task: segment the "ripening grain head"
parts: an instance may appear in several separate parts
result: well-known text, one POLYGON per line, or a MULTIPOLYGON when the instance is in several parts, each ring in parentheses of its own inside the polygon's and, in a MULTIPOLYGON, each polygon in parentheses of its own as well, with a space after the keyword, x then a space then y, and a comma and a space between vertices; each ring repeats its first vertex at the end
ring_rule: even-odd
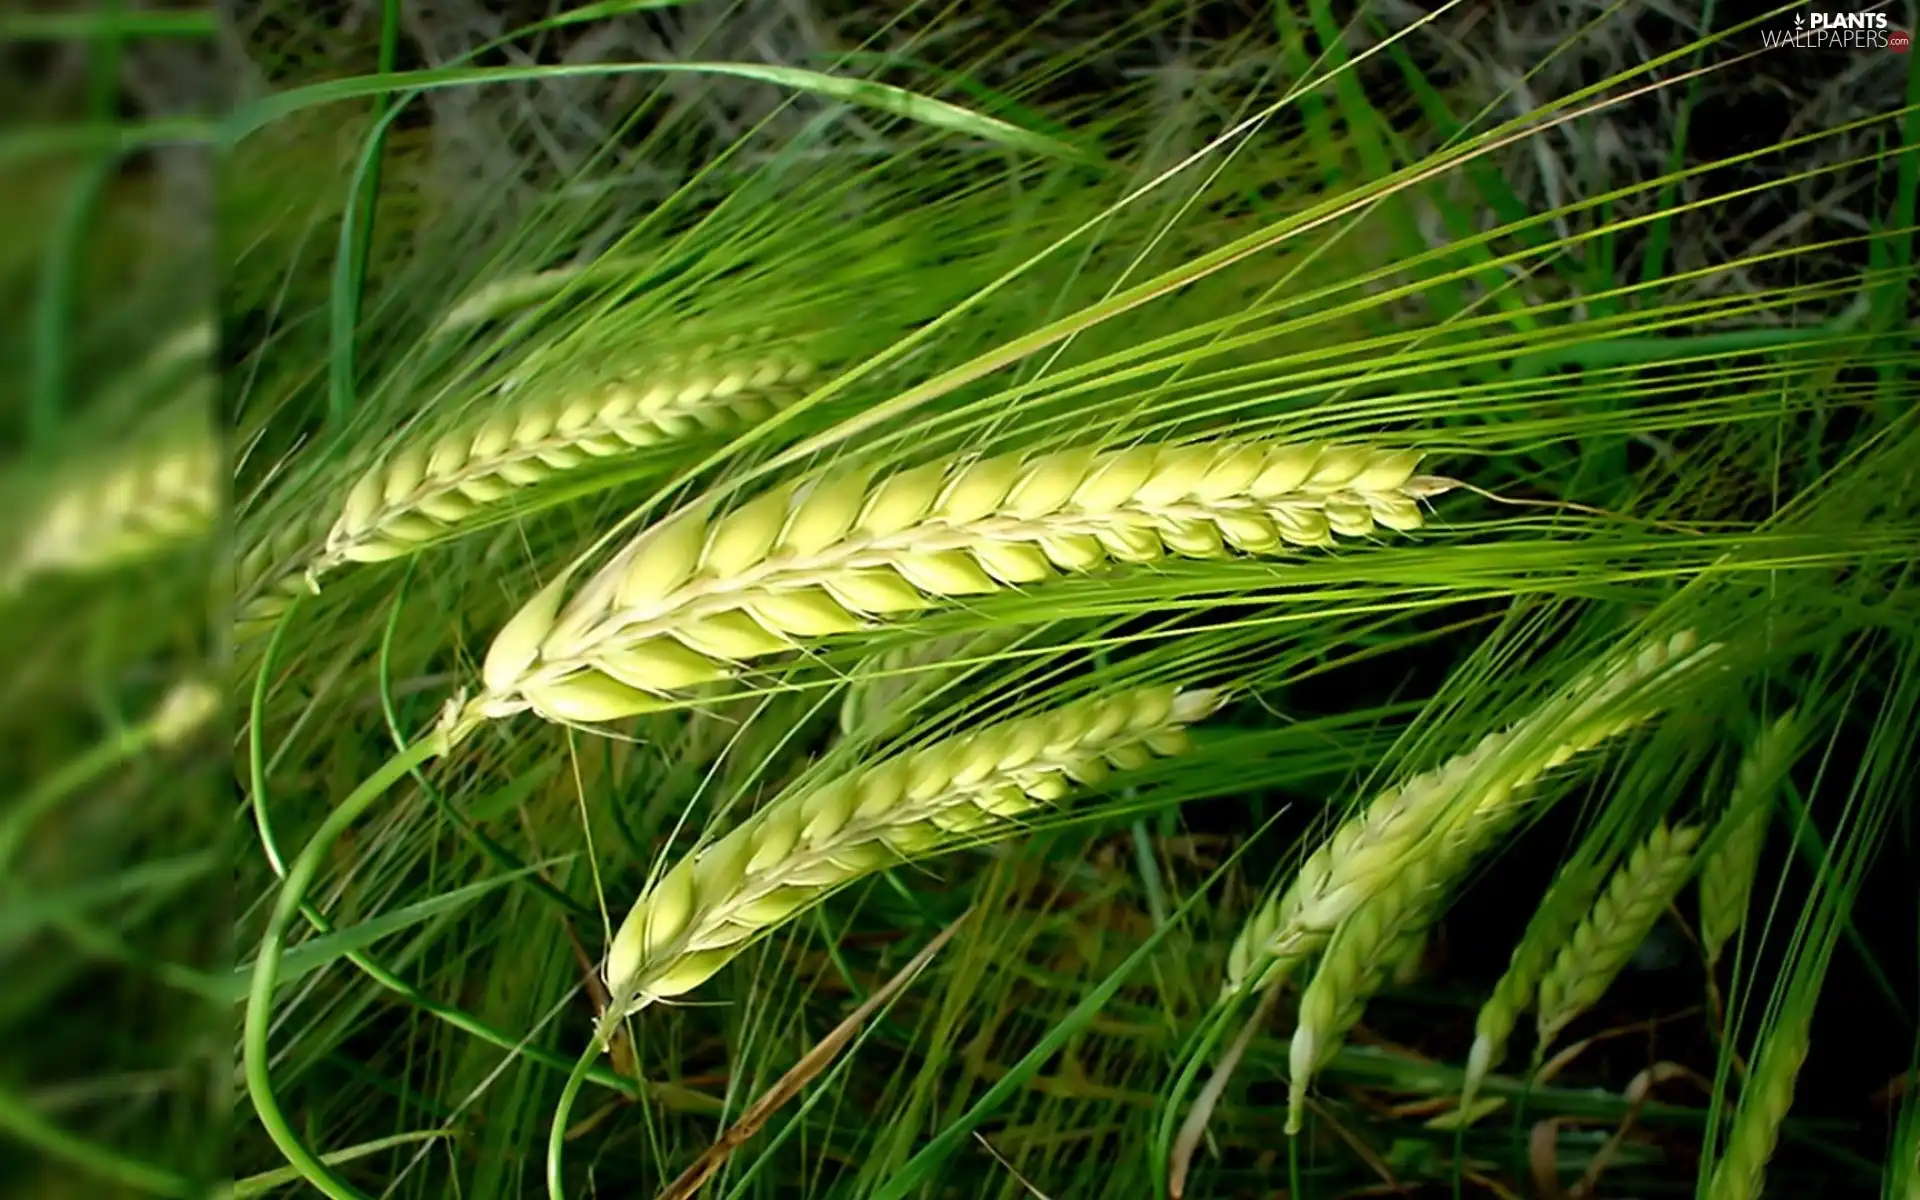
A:
POLYGON ((1392 883, 1434 835, 1486 837, 1520 810, 1510 801, 1536 778, 1657 713, 1657 697, 1638 699, 1638 689, 1695 667, 1718 650, 1716 645, 1698 646, 1695 634, 1686 631, 1643 647, 1637 654, 1612 660, 1597 672, 1581 677, 1523 721, 1484 739, 1473 749, 1384 793, 1346 820, 1305 860, 1290 885, 1264 902, 1238 934, 1229 956, 1223 994, 1232 995, 1254 985, 1270 986, 1320 948, 1335 928, 1392 883))
POLYGON ((1145 688, 1093 700, 949 738, 846 774, 819 787, 779 798, 706 848, 679 861, 636 902, 613 939, 606 966, 613 1020, 658 1001, 683 994, 711 977, 749 943, 836 889, 868 873, 958 844, 1015 832, 1023 815, 1067 795, 1075 785, 1097 783, 1115 769, 1128 769, 1186 748, 1185 726, 1213 712, 1221 698, 1213 691, 1145 688))
POLYGON ((1568 1023, 1600 999, 1683 887, 1693 867, 1693 852, 1702 832, 1696 825, 1671 828, 1663 822, 1622 864, 1580 924, 1574 930, 1539 983, 1537 1020, 1540 1044, 1546 1047, 1568 1023))
POLYGON ((1450 484, 1414 474, 1418 453, 1347 447, 1211 442, 1099 452, 1089 448, 931 464, 874 478, 861 471, 834 471, 764 493, 720 516, 687 510, 642 533, 568 600, 557 580, 502 629, 487 657, 474 720, 530 709, 558 721, 595 722, 650 711, 686 687, 727 678, 754 659, 793 648, 805 639, 857 630, 952 599, 1041 584, 1063 572, 1085 572, 1114 562, 1147 563, 1172 555, 1265 554, 1423 524, 1420 501, 1450 484))
POLYGON ((37 510, 31 512, 0 576, 0 593, 15 591, 42 575, 93 573, 149 557, 207 534, 221 503, 223 466, 216 438, 199 426, 155 441, 142 441, 82 464, 55 479, 37 510))
POLYGON ((665 359, 642 371, 596 385, 518 403, 480 423, 452 431, 431 442, 407 442, 395 448, 351 487, 308 573, 317 576, 348 562, 377 562, 404 556, 509 503, 525 490, 598 462, 713 430, 757 421, 799 394, 796 386, 810 374, 811 363, 788 352, 752 347, 736 338, 683 359, 665 359))

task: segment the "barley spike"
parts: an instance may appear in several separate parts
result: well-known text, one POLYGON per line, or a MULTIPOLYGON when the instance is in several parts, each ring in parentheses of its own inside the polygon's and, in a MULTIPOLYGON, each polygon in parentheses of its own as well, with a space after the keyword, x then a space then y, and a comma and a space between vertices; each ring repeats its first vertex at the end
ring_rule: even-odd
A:
POLYGON ((404 443, 361 476, 348 492, 307 575, 315 578, 348 562, 377 562, 405 556, 465 525, 486 510, 498 508, 522 490, 595 462, 726 426, 758 420, 799 394, 794 385, 811 375, 812 364, 800 357, 773 351, 752 352, 738 336, 684 359, 665 359, 651 365, 645 375, 625 377, 511 409, 427 443, 404 443))
POLYGON ((1604 879, 1604 868, 1592 862, 1582 861, 1565 865, 1534 913, 1510 957, 1509 965, 1476 1015, 1475 1038, 1468 1055, 1460 1110, 1471 1110, 1476 1091, 1486 1076, 1504 1057, 1508 1043, 1522 1013, 1531 1006, 1541 978, 1588 911, 1604 879))
POLYGON ((1447 854, 1417 856, 1383 891, 1362 905, 1330 935, 1314 975, 1302 992, 1296 1024, 1289 1051, 1289 1102, 1286 1133, 1297 1134, 1301 1127, 1307 1089, 1314 1075, 1332 1057, 1370 999, 1388 979, 1399 944, 1424 932, 1437 908, 1445 878, 1452 874, 1447 854))
POLYGON ((1414 474, 1417 452, 1331 446, 1211 442, 1098 452, 1085 448, 1035 455, 1017 453, 899 471, 872 482, 862 470, 842 470, 763 493, 714 520, 698 510, 682 512, 644 532, 615 556, 556 616, 525 671, 492 678, 474 704, 477 719, 531 709, 553 719, 575 690, 606 696, 605 712, 648 712, 692 684, 728 678, 747 660, 790 649, 803 639, 851 631, 952 598, 1029 585, 1114 562, 1145 563, 1172 554, 1195 557, 1269 553, 1387 529, 1410 530, 1423 524, 1419 500, 1446 491, 1452 482, 1414 474))
MULTIPOLYGON (((1688 670, 1717 652, 1717 644, 1699 645, 1693 631, 1684 631, 1607 664, 1600 672, 1583 677, 1517 724, 1483 739, 1474 749, 1386 791, 1344 822, 1306 859, 1288 886, 1264 902, 1241 930, 1229 953, 1222 997, 1235 995, 1251 986, 1276 987, 1294 968, 1322 948, 1334 929, 1388 885, 1421 848, 1422 841, 1453 821, 1479 820, 1496 811, 1517 812, 1516 795, 1539 776, 1653 716, 1658 706, 1643 702, 1621 704, 1620 697, 1658 678, 1688 670)), ((1495 827, 1482 825, 1481 837, 1495 827)))
POLYGON ((1416 852, 1380 891, 1362 901, 1331 933, 1312 978, 1303 991, 1290 1056, 1290 1096, 1287 1132, 1297 1134, 1303 1114, 1306 1090, 1314 1073, 1332 1056, 1375 992, 1393 975, 1409 944, 1417 950, 1441 910, 1451 885, 1518 816, 1519 806, 1505 802, 1512 789, 1495 782, 1487 793, 1463 795, 1465 815, 1442 829, 1416 852))
POLYGON ((1759 1200, 1764 1189, 1765 1169, 1775 1147, 1778 1134, 1792 1104, 1797 1076, 1809 1049, 1808 1019, 1805 1014, 1788 1012, 1779 1019, 1767 1035, 1741 1095, 1721 1157, 1714 1168, 1706 1194, 1708 1200, 1759 1200))
POLYGON ((1764 846, 1774 789, 1794 756, 1796 714, 1791 709, 1755 739, 1740 763, 1734 790, 1722 820, 1723 832, 1717 848, 1703 860, 1698 883, 1701 940, 1709 970, 1717 964, 1728 942, 1738 933, 1746 914, 1764 846))
POLYGON ((222 466, 214 437, 196 426, 189 432, 135 445, 107 460, 87 464, 60 478, 44 506, 29 522, 0 579, 0 595, 18 591, 35 578, 57 574, 89 574, 144 559, 207 534, 220 503, 222 466))
POLYGON ((1614 873, 1607 886, 1564 945, 1539 983, 1537 1023, 1540 1047, 1547 1047, 1567 1024, 1597 1002, 1684 886, 1693 864, 1693 851, 1702 834, 1698 826, 1671 828, 1662 822, 1614 873))
POLYGON ((1065 796, 1077 782, 1096 782, 1111 769, 1137 767, 1155 755, 1173 755, 1185 749, 1185 727, 1213 712, 1223 698, 1212 690, 1153 687, 1098 698, 945 739, 851 772, 817 788, 782 796, 661 876, 635 904, 615 934, 606 964, 610 1021, 702 984, 753 940, 858 877, 955 844, 1014 832, 1022 815, 1065 796))

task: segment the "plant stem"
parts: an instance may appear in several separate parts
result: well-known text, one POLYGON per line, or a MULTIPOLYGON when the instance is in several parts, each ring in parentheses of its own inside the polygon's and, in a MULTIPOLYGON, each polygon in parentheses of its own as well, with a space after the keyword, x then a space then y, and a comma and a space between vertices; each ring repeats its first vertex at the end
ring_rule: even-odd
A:
MULTIPOLYGON (((566 1071, 570 1064, 563 1057, 492 1027, 462 1009, 432 999, 361 950, 347 953, 347 960, 374 981, 422 1011, 511 1054, 522 1056, 556 1071, 566 1071)), ((269 806, 263 729, 266 691, 283 633, 303 598, 297 597, 277 622, 263 654, 254 687, 249 722, 251 804, 262 848, 272 871, 283 879, 288 875, 267 811, 269 806)), ((589 1076, 592 1082, 637 1100, 651 1090, 655 1098, 675 1108, 705 1110, 709 1107, 699 1094, 661 1084, 651 1088, 597 1065, 589 1076)), ((315 907, 304 902, 299 909, 318 935, 334 933, 333 923, 315 907)), ((405 751, 405 740, 398 741, 396 752, 405 751)), ((416 763, 412 769, 425 787, 416 763)))
POLYGON ((590 1069, 603 1050, 603 1043, 596 1037, 590 1041, 570 1072, 556 1106, 549 1134, 546 1167, 547 1185, 549 1200, 565 1200, 563 1177, 563 1160, 568 1120, 572 1108, 590 1069))
POLYGON ((248 1091, 261 1123, 293 1167, 316 1188, 337 1200, 367 1200, 362 1194, 330 1170, 301 1139, 286 1118, 273 1091, 268 1043, 273 1000, 286 936, 301 910, 306 894, 340 836, 390 788, 416 766, 444 752, 445 738, 436 732, 420 739, 367 778, 330 814, 289 867, 255 960, 244 1024, 243 1055, 248 1091))

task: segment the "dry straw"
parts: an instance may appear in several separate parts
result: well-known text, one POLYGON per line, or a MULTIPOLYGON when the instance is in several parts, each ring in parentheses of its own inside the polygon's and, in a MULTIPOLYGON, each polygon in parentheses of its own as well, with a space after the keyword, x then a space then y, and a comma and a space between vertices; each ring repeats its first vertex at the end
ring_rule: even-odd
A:
POLYGON ((1566 1025, 1598 1001, 1684 886, 1693 865, 1693 851, 1702 833, 1696 826, 1668 827, 1663 821, 1615 872, 1604 891, 1571 935, 1539 983, 1537 1022, 1540 1049, 1544 1050, 1566 1025))
POLYGON ((1790 710, 1756 738, 1741 761, 1716 848, 1702 862, 1698 885, 1701 941, 1709 969, 1717 964, 1728 942, 1738 934, 1748 908, 1766 837, 1776 785, 1794 758, 1797 742, 1794 711, 1790 710))
POLYGON ((1542 775, 1657 713, 1657 698, 1639 694, 1655 682, 1690 670, 1715 654, 1718 645, 1699 646, 1693 631, 1683 631, 1581 678, 1522 722, 1485 738, 1472 750, 1388 790, 1344 822, 1308 856, 1289 886, 1263 903, 1240 932, 1230 952, 1223 995, 1232 996, 1252 986, 1273 987, 1324 946, 1335 929, 1379 895, 1422 854, 1459 851, 1434 838, 1441 833, 1476 844, 1521 810, 1515 794, 1542 775))
POLYGON ((1214 711, 1221 698, 1213 691, 1146 688, 1093 700, 946 739, 841 776, 816 789, 781 797, 696 854, 684 858, 647 890, 620 925, 607 958, 610 1021, 701 985, 755 939, 847 883, 903 860, 1017 830, 1022 815, 1065 796, 1075 784, 1095 784, 1114 769, 1130 769, 1186 749, 1185 727, 1214 711))
POLYGON ((1420 500, 1447 490, 1451 481, 1415 475, 1418 452, 1320 445, 1209 442, 1100 452, 1090 448, 934 463, 872 479, 864 470, 837 471, 769 491, 717 518, 687 510, 640 534, 562 607, 565 576, 553 582, 502 629, 485 660, 484 693, 469 707, 467 722, 529 710, 562 722, 595 722, 651 711, 687 687, 729 677, 750 660, 793 648, 802 639, 852 631, 947 600, 1042 583, 1062 572, 1085 572, 1113 562, 1148 563, 1173 555, 1265 554, 1423 524, 1420 500))

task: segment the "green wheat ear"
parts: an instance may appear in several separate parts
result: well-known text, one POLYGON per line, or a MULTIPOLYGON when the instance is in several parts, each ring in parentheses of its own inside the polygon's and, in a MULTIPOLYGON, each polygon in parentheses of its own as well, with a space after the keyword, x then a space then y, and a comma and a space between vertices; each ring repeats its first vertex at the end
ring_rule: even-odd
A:
POLYGON ((1064 572, 1085 572, 1112 563, 1145 564, 1172 555, 1199 557, 1270 553, 1424 524, 1420 501, 1451 488, 1451 481, 1415 475, 1418 452, 1359 447, 1205 442, 1101 452, 1093 447, 928 465, 871 479, 862 471, 836 471, 768 491, 716 519, 696 510, 681 513, 637 536, 568 601, 551 585, 501 629, 486 658, 475 720, 530 710, 555 721, 595 723, 655 710, 687 687, 730 678, 751 660, 792 649, 806 639, 855 631, 956 598, 1042 584, 1064 572))
POLYGON ((1381 794, 1342 824, 1308 856, 1288 886, 1269 897, 1240 930, 1229 955, 1223 997, 1251 988, 1274 986, 1323 947, 1336 929, 1389 887, 1418 857, 1465 837, 1469 845, 1497 830, 1499 818, 1510 819, 1520 809, 1510 801, 1537 778, 1655 715, 1658 705, 1633 699, 1632 693, 1661 678, 1693 670, 1719 650, 1716 644, 1700 646, 1690 630, 1604 664, 1597 672, 1583 677, 1509 729, 1487 736, 1474 748, 1381 794))
POLYGON ((1798 752, 1797 712, 1790 710, 1755 738, 1741 762, 1733 791, 1721 822, 1722 830, 1717 847, 1702 863, 1698 885, 1701 940, 1709 970, 1717 964, 1727 944, 1736 936, 1744 922, 1764 846, 1776 787, 1798 752))
POLYGON ((196 426, 151 442, 139 442, 76 465, 56 479, 36 511, 31 513, 0 574, 0 595, 17 592, 41 576, 93 574, 152 557, 208 535, 222 498, 221 478, 224 468, 217 442, 209 431, 196 426))
POLYGON ((1546 1048, 1569 1023, 1599 1000, 1685 885, 1694 864, 1693 851, 1703 833, 1698 826, 1669 827, 1663 822, 1621 865, 1539 982, 1537 1023, 1540 1047, 1546 1048))
POLYGON ((1768 1032, 1743 1089, 1721 1157, 1715 1165, 1706 1193, 1707 1200, 1759 1200, 1764 1188, 1766 1167, 1777 1143, 1779 1131, 1791 1107, 1798 1073, 1808 1053, 1810 1013, 1803 1011, 1785 1013, 1768 1032))
POLYGON ((1019 831, 1022 816, 1064 798, 1078 785, 1097 784, 1112 771, 1131 769, 1187 749, 1186 726, 1211 714, 1223 700, 1217 691, 1154 687, 1119 693, 949 738, 850 772, 813 790, 784 795, 699 852, 683 859, 640 897, 615 934, 606 963, 611 1021, 699 986, 761 935, 855 879, 907 860, 1019 831))
POLYGON ((773 331, 764 329, 755 339, 736 335, 684 356, 661 356, 643 367, 585 386, 513 403, 503 411, 433 439, 403 442, 356 479, 324 532, 291 529, 269 549, 259 547, 245 561, 248 591, 237 614, 243 636, 271 626, 302 590, 317 590, 322 577, 348 564, 382 562, 404 557, 480 525, 488 516, 507 509, 529 489, 580 472, 593 465, 715 431, 759 422, 799 396, 815 365, 808 358, 773 345, 773 331), (289 562, 290 548, 307 552, 289 562))
POLYGON ((1588 861, 1565 864, 1535 911, 1509 959, 1509 965, 1476 1015, 1475 1038, 1468 1054, 1461 1109, 1471 1109, 1478 1089, 1487 1074, 1504 1059, 1510 1037, 1524 1011, 1532 1005, 1540 980, 1585 917, 1606 877, 1604 868, 1588 861))

